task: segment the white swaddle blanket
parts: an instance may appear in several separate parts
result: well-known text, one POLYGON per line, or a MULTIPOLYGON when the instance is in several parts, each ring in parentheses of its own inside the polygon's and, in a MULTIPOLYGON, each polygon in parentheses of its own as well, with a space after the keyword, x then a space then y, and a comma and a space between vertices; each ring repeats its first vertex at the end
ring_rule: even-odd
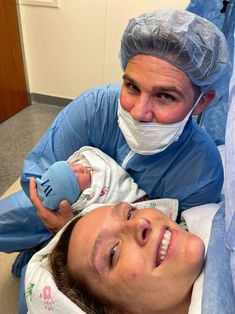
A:
MULTIPOLYGON (((64 314, 80 314, 85 313, 58 289, 53 279, 50 268, 48 256, 57 242, 61 234, 66 227, 66 225, 44 248, 36 253, 31 259, 27 267, 25 279, 25 288, 26 300, 29 314, 43 314, 47 313, 64 314)), ((178 211, 178 201, 175 199, 161 199, 157 200, 151 200, 132 204, 138 208, 156 208, 162 211, 167 215, 174 220, 176 219, 178 211)), ((100 203, 98 206, 102 206, 100 203)))
POLYGON ((131 176, 115 161, 110 157, 98 149, 90 146, 84 146, 73 154, 67 161, 73 163, 79 163, 86 167, 92 168, 91 175, 91 187, 84 190, 81 194, 76 202, 72 206, 73 210, 81 211, 92 204, 97 203, 114 203, 124 201, 132 203, 138 200, 146 194, 145 190, 140 189, 131 176))

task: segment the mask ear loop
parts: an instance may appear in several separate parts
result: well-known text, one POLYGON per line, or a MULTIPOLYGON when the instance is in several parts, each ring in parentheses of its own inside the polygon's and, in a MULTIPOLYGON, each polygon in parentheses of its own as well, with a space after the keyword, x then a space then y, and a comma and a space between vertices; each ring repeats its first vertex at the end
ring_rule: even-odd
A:
MULTIPOLYGON (((204 115, 204 111, 201 112, 201 113, 197 115, 196 122, 199 126, 202 126, 204 115)), ((204 93, 202 92, 199 96, 194 105, 192 109, 191 108, 191 112, 193 111, 201 99, 204 93)))
POLYGON ((205 111, 202 111, 198 116, 197 114, 196 123, 201 127, 202 126, 204 118, 204 115, 205 111))

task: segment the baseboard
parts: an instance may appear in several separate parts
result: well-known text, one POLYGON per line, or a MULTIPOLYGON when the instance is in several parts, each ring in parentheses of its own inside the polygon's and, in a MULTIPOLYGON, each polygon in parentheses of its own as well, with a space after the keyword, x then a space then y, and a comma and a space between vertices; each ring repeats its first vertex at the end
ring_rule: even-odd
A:
POLYGON ((69 103, 73 100, 72 99, 64 98, 53 96, 41 94, 33 93, 32 94, 31 92, 30 97, 31 104, 44 104, 60 106, 64 107, 69 103))

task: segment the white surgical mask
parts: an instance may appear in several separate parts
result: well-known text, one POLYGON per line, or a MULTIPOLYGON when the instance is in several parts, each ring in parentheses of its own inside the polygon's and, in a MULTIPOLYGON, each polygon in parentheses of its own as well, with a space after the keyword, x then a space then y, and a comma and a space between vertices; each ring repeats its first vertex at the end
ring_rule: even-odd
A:
POLYGON ((135 152, 144 155, 149 155, 154 154, 160 152, 164 150, 170 145, 174 142, 177 141, 182 133, 186 123, 188 120, 192 112, 197 105, 201 98, 203 94, 202 92, 192 108, 183 120, 175 123, 169 124, 162 124, 154 122, 140 122, 133 119, 130 113, 123 109, 119 100, 118 109, 118 120, 119 126, 130 148, 135 152))

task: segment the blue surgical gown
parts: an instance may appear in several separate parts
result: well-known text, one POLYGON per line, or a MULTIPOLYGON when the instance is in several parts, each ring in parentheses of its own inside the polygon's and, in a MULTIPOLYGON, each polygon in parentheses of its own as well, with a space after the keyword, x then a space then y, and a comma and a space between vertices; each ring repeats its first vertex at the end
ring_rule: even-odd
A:
POLYGON ((61 111, 44 135, 27 157, 24 163, 21 182, 24 191, 9 197, 0 203, 0 250, 10 252, 35 246, 44 241, 51 236, 39 221, 34 208, 27 198, 28 190, 28 184, 30 176, 39 177, 54 161, 65 160, 75 151, 85 145, 97 147, 110 156, 127 170, 141 188, 145 190, 150 198, 175 198, 179 200, 180 211, 196 205, 218 201, 223 181, 223 170, 219 153, 212 139, 190 118, 179 140, 170 145, 166 150, 156 154, 146 156, 131 152, 119 127, 117 116, 117 108, 120 91, 120 85, 107 85, 87 91, 73 101, 61 111))

